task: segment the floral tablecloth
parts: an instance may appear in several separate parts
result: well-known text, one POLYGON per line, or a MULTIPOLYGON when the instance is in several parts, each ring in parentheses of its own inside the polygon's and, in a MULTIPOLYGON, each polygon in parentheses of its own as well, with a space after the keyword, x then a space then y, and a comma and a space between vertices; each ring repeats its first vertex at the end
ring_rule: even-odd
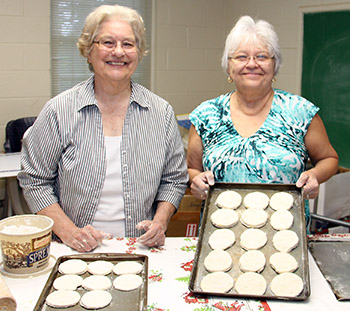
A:
MULTIPOLYGON (((310 311, 326 311, 330 310, 345 311, 350 310, 350 301, 337 301, 329 285, 317 266, 312 256, 309 254, 311 290, 311 296, 305 301, 289 301, 269 300, 267 304, 265 301, 231 299, 224 297, 196 297, 189 292, 188 286, 197 242, 197 238, 167 238, 164 246, 157 248, 148 248, 141 245, 133 238, 114 238, 106 241, 93 252, 98 253, 126 253, 147 255, 149 268, 148 275, 148 304, 147 311, 159 310, 174 311, 218 311, 222 310, 233 311, 237 310, 246 311, 293 311, 297 310, 310 311)), ((17 311, 29 311, 33 310, 47 281, 50 272, 50 268, 39 275, 19 278, 6 275, 4 277, 9 288, 17 302, 17 311)), ((51 256, 57 258, 61 256, 75 254, 73 250, 63 244, 52 242, 51 247, 51 256)), ((350 235, 342 236, 333 236, 317 237, 317 239, 329 238, 336 239, 348 239, 350 235)))
MULTIPOLYGON (((197 238, 167 238, 164 246, 157 248, 147 248, 137 242, 135 238, 112 238, 114 239, 104 241, 102 245, 97 248, 93 253, 118 253, 141 254, 148 256, 148 302, 147 311, 157 310, 172 311, 221 311, 270 311, 269 305, 264 301, 231 299, 224 297, 199 297, 194 295, 189 291, 188 286, 197 242, 197 238)), ((15 278, 4 275, 10 289, 17 302, 17 311, 28 311, 33 310, 45 284, 49 275, 50 271, 47 271, 44 275, 26 278, 15 278)), ((73 254, 77 253, 65 245, 55 242, 51 243, 51 255, 57 258, 60 256, 73 254)))
POLYGON ((175 238, 167 239, 164 247, 148 249, 137 243, 135 238, 121 238, 112 243, 117 245, 117 250, 122 252, 134 254, 143 254, 149 256, 148 295, 148 306, 147 310, 168 310, 219 311, 219 310, 242 311, 248 310, 253 311, 269 311, 270 309, 266 302, 249 300, 242 300, 213 297, 201 297, 193 295, 188 289, 188 285, 193 263, 197 240, 196 238, 175 238))

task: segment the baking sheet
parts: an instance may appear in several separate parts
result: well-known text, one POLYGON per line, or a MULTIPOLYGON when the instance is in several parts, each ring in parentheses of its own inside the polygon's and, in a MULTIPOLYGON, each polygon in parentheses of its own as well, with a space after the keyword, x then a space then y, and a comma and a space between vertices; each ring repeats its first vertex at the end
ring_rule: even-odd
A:
MULTIPOLYGON (((200 233, 195 256, 193 269, 190 277, 189 288, 194 294, 206 294, 218 296, 239 297, 263 299, 304 300, 310 295, 310 287, 306 232, 304 204, 302 197, 301 189, 294 185, 278 184, 249 184, 227 183, 215 183, 209 190, 207 199, 205 203, 200 233), (268 223, 260 229, 267 233, 268 242, 263 248, 259 249, 265 254, 266 260, 266 265, 264 270, 260 274, 267 280, 267 289, 264 295, 260 296, 246 295, 242 295, 237 293, 234 288, 227 293, 218 293, 204 292, 200 287, 200 283, 202 279, 208 272, 204 267, 204 260, 208 253, 212 250, 208 244, 208 240, 210 236, 217 228, 212 225, 210 219, 210 215, 219 208, 215 204, 217 196, 222 192, 227 190, 233 190, 241 194, 242 200, 246 194, 255 191, 259 191, 267 194, 269 198, 276 192, 284 191, 293 195, 294 201, 293 207, 290 210, 294 218, 293 226, 289 229, 296 232, 299 238, 299 245, 289 253, 297 260, 299 267, 294 273, 302 278, 304 285, 302 293, 296 297, 289 297, 275 296, 270 290, 269 285, 271 281, 277 274, 269 265, 269 258, 276 251, 272 244, 272 237, 277 231, 272 228, 269 223, 270 217, 274 211, 269 206, 265 210, 268 214, 268 223)), ((234 245, 226 250, 231 255, 233 262, 233 267, 227 272, 233 277, 234 281, 243 273, 239 268, 238 263, 240 256, 246 251, 240 247, 239 241, 241 233, 248 228, 244 226, 240 222, 230 229, 234 231, 236 237, 236 241, 234 245)), ((236 210, 240 216, 246 208, 242 204, 236 210)))
MULTIPOLYGON (((112 310, 137 311, 146 310, 147 306, 147 296, 148 274, 148 257, 144 255, 109 253, 94 253, 92 254, 79 254, 59 257, 51 273, 34 309, 34 311, 56 311, 63 310, 67 311, 84 310, 79 303, 73 307, 65 308, 52 308, 45 303, 46 297, 54 290, 53 285, 54 280, 62 275, 58 270, 59 265, 63 262, 70 259, 80 259, 86 261, 87 263, 98 260, 102 260, 109 261, 116 264, 122 261, 136 261, 143 265, 143 270, 139 275, 143 278, 143 283, 141 287, 135 290, 127 292, 116 290, 112 284, 112 288, 108 290, 112 296, 112 302, 104 308, 97 309, 103 311, 112 310)), ((80 286, 77 290, 81 296, 88 291, 81 287, 80 286)), ((112 281, 117 277, 112 271, 108 276, 112 281)), ((80 276, 85 278, 91 275, 88 271, 80 276)))
POLYGON ((350 300, 350 241, 309 241, 309 249, 322 273, 327 281, 330 285, 334 294, 339 301, 350 300))

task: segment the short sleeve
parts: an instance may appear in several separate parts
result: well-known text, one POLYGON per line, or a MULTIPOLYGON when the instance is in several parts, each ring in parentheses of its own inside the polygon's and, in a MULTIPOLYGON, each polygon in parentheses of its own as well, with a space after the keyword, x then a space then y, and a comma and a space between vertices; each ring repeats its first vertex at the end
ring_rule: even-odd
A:
POLYGON ((208 100, 202 103, 196 108, 193 111, 189 116, 191 122, 195 128, 199 136, 205 141, 211 133, 221 125, 225 120, 230 119, 230 115, 229 106, 227 110, 227 105, 229 102, 231 92, 220 96, 216 98, 208 100))

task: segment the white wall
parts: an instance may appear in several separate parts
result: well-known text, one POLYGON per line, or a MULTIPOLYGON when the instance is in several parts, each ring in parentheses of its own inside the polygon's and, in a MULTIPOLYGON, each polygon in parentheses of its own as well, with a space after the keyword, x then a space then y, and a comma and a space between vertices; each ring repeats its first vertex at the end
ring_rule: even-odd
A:
MULTIPOLYGON (((153 90, 168 100, 173 106, 177 114, 189 113, 203 100, 215 97, 224 92, 229 91, 232 86, 227 83, 226 75, 221 68, 220 61, 226 35, 239 17, 246 14, 267 20, 273 24, 279 36, 284 61, 275 86, 295 93, 299 90, 300 80, 298 72, 301 66, 298 54, 301 40, 299 10, 331 7, 335 5, 349 6, 350 1, 322 0, 154 0, 155 14, 153 37, 155 44, 153 51, 153 90)), ((3 149, 6 122, 20 117, 37 115, 51 94, 50 79, 50 0, 0 0, 0 153, 3 149)))
POLYGON ((5 134, 5 127, 7 122, 20 117, 37 115, 43 105, 49 98, 51 93, 50 80, 50 2, 47 0, 0 0, 0 151, 3 151, 3 145, 5 134))

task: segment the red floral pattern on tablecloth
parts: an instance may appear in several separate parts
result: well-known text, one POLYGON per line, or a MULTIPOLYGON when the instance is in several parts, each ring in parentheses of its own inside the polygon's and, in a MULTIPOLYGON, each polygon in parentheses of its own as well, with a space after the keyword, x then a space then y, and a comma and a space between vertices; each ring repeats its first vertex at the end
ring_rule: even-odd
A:
POLYGON ((229 298, 196 295, 189 291, 188 286, 190 280, 191 272, 193 268, 194 256, 198 239, 193 237, 173 239, 170 250, 167 249, 167 244, 163 245, 165 246, 148 248, 138 243, 137 238, 116 238, 118 251, 124 251, 129 254, 143 254, 149 256, 148 264, 149 268, 148 279, 148 294, 149 292, 147 311, 175 311, 179 310, 188 311, 271 311, 268 305, 265 301, 245 300, 240 300, 228 297, 229 298), (176 288, 175 296, 168 295, 172 288, 176 288), (172 265, 170 271, 168 265, 172 265))

